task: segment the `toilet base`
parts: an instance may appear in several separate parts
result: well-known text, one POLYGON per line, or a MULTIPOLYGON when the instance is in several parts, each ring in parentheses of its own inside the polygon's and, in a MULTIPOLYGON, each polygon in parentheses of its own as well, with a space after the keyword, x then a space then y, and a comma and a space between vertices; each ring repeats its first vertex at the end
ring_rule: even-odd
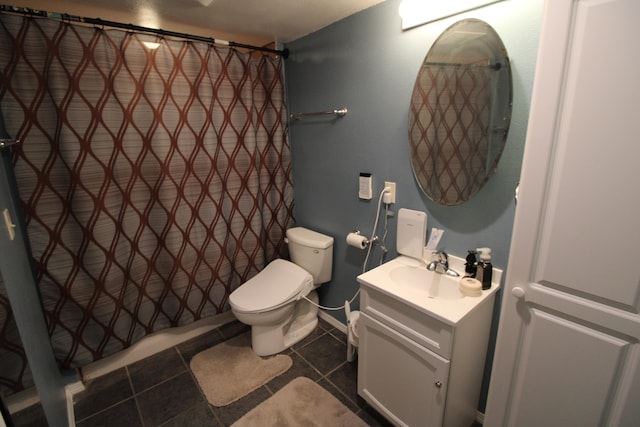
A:
MULTIPOLYGON (((297 303, 292 315, 289 319, 283 323, 278 325, 254 325, 251 330, 252 340, 252 347, 255 353, 260 356, 269 356, 280 352, 290 347, 308 336, 316 327, 318 323, 318 308, 304 299, 300 299, 297 303)), ((319 299, 316 291, 312 291, 306 296, 317 304, 319 299)))

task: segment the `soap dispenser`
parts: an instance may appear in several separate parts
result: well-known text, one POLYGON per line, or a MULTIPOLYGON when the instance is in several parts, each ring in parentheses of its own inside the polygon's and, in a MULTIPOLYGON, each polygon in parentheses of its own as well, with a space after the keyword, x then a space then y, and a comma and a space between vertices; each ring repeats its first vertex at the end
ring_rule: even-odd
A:
POLYGON ((491 248, 478 248, 477 251, 479 255, 479 261, 477 265, 476 278, 478 280, 482 283, 482 289, 485 290, 490 289, 492 284, 492 271, 493 269, 491 261, 491 248))
POLYGON ((468 254, 466 258, 465 267, 465 277, 476 278, 477 266, 476 251, 472 250, 468 250, 468 254))

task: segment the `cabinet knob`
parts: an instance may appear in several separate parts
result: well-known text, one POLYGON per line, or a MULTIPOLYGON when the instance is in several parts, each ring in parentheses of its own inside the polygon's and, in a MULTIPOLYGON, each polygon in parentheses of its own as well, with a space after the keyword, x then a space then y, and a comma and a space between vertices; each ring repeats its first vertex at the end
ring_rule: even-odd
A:
POLYGON ((520 299, 524 298, 525 294, 525 290, 523 288, 519 287, 514 287, 512 290, 512 295, 519 299, 520 299))
POLYGON ((441 388, 443 384, 441 381, 437 381, 436 380, 435 385, 437 388, 441 388))

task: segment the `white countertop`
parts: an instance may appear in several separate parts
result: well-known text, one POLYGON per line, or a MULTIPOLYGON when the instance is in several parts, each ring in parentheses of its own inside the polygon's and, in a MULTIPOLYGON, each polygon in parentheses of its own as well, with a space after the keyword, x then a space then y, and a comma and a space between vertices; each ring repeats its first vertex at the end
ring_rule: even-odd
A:
POLYGON ((445 282, 447 286, 457 286, 464 273, 464 259, 449 255, 449 264, 452 269, 461 274, 461 278, 451 278, 444 275, 426 270, 426 266, 422 261, 402 256, 389 261, 380 266, 358 276, 357 280, 362 285, 370 287, 401 301, 448 324, 455 325, 499 289, 503 271, 494 267, 492 279, 493 283, 491 289, 483 290, 481 295, 477 297, 464 296, 458 299, 432 298, 429 294, 429 283, 425 283, 424 287, 413 285, 405 285, 393 280, 390 273, 396 268, 410 268, 423 269, 425 274, 435 280, 445 282))

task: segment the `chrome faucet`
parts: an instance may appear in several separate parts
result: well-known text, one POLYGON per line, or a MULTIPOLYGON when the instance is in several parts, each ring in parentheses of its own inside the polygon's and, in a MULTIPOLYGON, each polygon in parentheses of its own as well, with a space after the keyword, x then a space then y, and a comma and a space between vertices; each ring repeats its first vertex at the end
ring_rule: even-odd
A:
POLYGON ((448 256, 446 252, 442 251, 435 252, 436 259, 428 264, 427 269, 431 271, 435 271, 436 273, 443 274, 454 277, 459 277, 459 274, 455 271, 449 268, 448 260, 448 256))

